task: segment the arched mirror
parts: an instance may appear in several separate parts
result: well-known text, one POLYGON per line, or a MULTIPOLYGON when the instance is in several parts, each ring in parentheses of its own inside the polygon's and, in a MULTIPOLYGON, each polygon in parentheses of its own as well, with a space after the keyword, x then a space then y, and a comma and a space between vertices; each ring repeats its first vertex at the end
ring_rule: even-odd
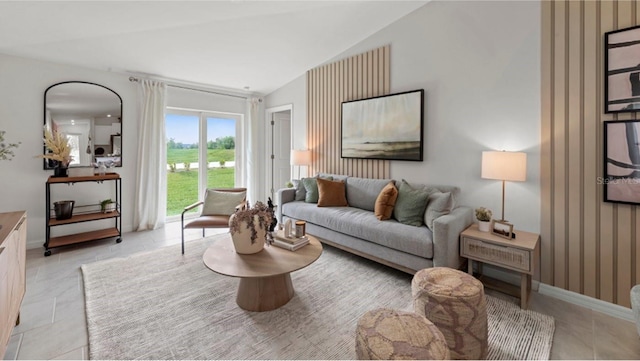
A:
MULTIPOLYGON (((109 166, 122 166, 122 99, 116 92, 104 86, 92 83, 72 81, 55 84, 46 89, 44 98, 45 110, 45 117, 44 121, 45 129, 66 134, 72 147, 72 160, 69 167, 91 167, 101 162, 109 166)), ((54 169, 54 163, 44 158, 44 169, 54 169)), ((48 152, 45 146, 44 153, 48 152)))

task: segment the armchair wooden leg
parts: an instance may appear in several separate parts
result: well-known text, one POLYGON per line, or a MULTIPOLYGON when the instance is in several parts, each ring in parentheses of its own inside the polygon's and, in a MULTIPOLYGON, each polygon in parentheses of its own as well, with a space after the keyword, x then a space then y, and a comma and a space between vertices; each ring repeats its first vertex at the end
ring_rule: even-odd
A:
POLYGON ((182 251, 183 256, 184 254, 184 218, 184 211, 181 215, 181 233, 182 251))
POLYGON ((204 239, 205 235, 205 228, 203 228, 202 231, 202 236, 204 239))

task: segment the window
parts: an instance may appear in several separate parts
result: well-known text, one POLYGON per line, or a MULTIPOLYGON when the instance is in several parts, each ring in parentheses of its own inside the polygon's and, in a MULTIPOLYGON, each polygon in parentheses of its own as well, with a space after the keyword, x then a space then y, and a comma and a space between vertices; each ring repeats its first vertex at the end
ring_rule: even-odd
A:
POLYGON ((70 165, 79 165, 81 164, 80 159, 80 154, 79 147, 80 149, 79 140, 79 135, 77 134, 67 134, 67 137, 69 145, 71 149, 71 151, 70 155, 72 158, 70 165))
MULTIPOLYGON (((202 199, 206 189, 215 187, 226 188, 235 186, 237 175, 235 163, 239 139, 239 127, 243 115, 237 114, 220 113, 168 108, 165 118, 167 145, 167 219, 180 215, 185 207, 202 199)), ((198 212, 197 207, 192 213, 198 212)))

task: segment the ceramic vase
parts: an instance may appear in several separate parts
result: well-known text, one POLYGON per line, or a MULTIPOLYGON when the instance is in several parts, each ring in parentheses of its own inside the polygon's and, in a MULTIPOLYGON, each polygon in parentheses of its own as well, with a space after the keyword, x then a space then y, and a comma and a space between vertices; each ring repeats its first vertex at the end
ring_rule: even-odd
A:
MULTIPOLYGON (((252 254, 257 253, 263 250, 266 238, 267 230, 259 227, 258 222, 258 217, 254 215, 254 226, 256 229, 257 238, 252 242, 251 238, 252 234, 251 229, 248 228, 247 222, 243 221, 240 224, 240 230, 237 232, 232 232, 230 231, 234 247, 237 254, 252 254)), ((231 214, 229 221, 230 226, 235 217, 235 214, 231 214)))
POLYGON ((68 177, 68 169, 67 167, 57 166, 54 169, 54 177, 68 177))
POLYGON ((479 231, 484 232, 489 232, 490 230, 491 221, 479 221, 478 227, 479 231))

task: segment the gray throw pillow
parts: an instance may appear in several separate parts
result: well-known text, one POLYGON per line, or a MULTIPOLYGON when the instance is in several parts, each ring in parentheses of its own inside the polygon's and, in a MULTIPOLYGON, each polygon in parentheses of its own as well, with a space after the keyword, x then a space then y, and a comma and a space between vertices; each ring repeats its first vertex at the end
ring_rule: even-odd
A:
POLYGON ((429 195, 424 220, 425 223, 429 229, 433 230, 433 223, 435 219, 439 217, 450 213, 452 208, 453 202, 453 198, 450 192, 434 192, 429 195))
POLYGON ((422 226, 424 221, 425 210, 427 206, 427 202, 429 197, 429 192, 418 189, 414 189, 403 179, 398 190, 398 198, 397 198, 393 213, 395 219, 401 223, 414 226, 422 226))
POLYGON ((295 196, 294 200, 297 201, 304 201, 306 196, 306 191, 303 182, 305 178, 303 178, 297 182, 296 187, 295 196))
POLYGON ((232 215, 235 211, 235 207, 242 203, 246 197, 246 191, 238 192, 234 192, 216 191, 212 189, 207 189, 202 210, 201 215, 232 215))

